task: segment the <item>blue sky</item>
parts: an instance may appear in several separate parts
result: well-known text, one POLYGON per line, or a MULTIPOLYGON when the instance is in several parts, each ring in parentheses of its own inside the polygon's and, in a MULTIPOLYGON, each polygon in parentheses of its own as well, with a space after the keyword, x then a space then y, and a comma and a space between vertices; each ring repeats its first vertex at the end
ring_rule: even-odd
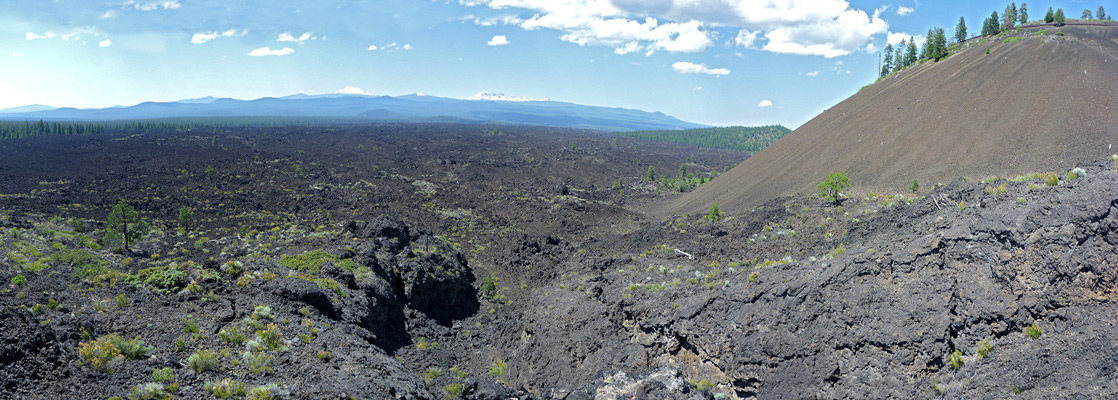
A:
MULTIPOLYGON (((210 96, 249 99, 298 93, 325 94, 344 88, 380 95, 424 94, 465 99, 480 92, 663 112, 688 121, 717 125, 778 123, 795 128, 875 79, 878 52, 891 37, 921 36, 935 25, 952 34, 961 15, 974 35, 993 10, 1001 14, 1007 3, 964 1, 755 0, 378 0, 374 1, 0 0, 0 99, 0 108, 37 104, 78 107, 102 107, 210 96)), ((1070 18, 1113 2, 1062 1, 1028 4, 1034 20, 1050 7, 1062 7, 1070 18)))

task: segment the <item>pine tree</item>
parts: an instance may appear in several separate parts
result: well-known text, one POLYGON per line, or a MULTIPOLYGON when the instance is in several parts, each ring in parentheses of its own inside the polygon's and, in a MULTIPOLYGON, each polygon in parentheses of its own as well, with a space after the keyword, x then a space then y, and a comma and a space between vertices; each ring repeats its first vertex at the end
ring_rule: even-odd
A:
POLYGON ((1022 3, 1021 7, 1020 7, 1018 12, 1019 16, 1019 21, 1021 25, 1027 24, 1029 22, 1028 17, 1027 5, 1026 3, 1022 3))
POLYGON ((1057 26, 1063 26, 1066 22, 1066 18, 1064 12, 1062 8, 1058 8, 1054 14, 1053 23, 1057 26))
POLYGON ((929 38, 926 45, 928 49, 928 58, 933 60, 938 61, 948 56, 947 44, 947 40, 944 28, 935 27, 930 32, 929 38))
POLYGON ((893 50, 892 44, 887 44, 887 45, 883 52, 882 69, 880 72, 880 77, 886 77, 892 72, 893 50))
POLYGON ((898 72, 904 68, 904 62, 903 53, 906 48, 906 42, 903 38, 895 50, 894 56, 893 69, 894 73, 898 72))
POLYGON ((960 17, 959 21, 956 27, 955 36, 956 42, 964 42, 967 38, 967 28, 965 22, 964 17, 960 17))
POLYGON ((1053 23, 1054 19, 1054 13, 1052 8, 1050 7, 1047 12, 1044 19, 1045 23, 1053 23))
POLYGON ((1008 31, 1014 29, 1017 18, 1017 11, 1015 3, 1010 3, 1012 4, 1006 6, 1005 11, 1003 17, 1002 27, 1001 31, 1008 31))
POLYGON ((984 22, 982 32, 982 36, 988 36, 997 35, 1000 31, 1000 18, 995 10, 984 22))
POLYGON ((910 37, 907 47, 905 57, 905 67, 910 66, 914 64, 918 60, 917 58, 918 50, 915 41, 914 37, 910 37))
POLYGON ((1089 9, 1085 9, 1082 14, 1081 17, 1082 20, 1089 20, 1093 19, 1093 17, 1092 13, 1089 9))
POLYGON ((126 253, 130 252, 129 248, 129 244, 140 238, 147 233, 150 227, 145 221, 141 219, 137 211, 123 200, 120 200, 113 208, 106 221, 106 226, 105 241, 106 245, 112 245, 116 243, 123 243, 123 248, 126 253))
POLYGON ((1104 7, 1100 5, 1095 15, 1095 17, 1099 20, 1108 20, 1109 18, 1106 14, 1104 10, 1104 7))

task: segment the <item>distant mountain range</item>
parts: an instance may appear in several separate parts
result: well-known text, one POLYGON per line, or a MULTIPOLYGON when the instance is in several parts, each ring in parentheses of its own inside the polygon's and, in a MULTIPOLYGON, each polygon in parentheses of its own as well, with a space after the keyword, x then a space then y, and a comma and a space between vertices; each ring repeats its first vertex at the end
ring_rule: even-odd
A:
POLYGON ((0 110, 0 120, 93 121, 213 117, 296 117, 331 118, 394 122, 464 122, 535 125, 618 131, 687 129, 706 127, 704 125, 687 122, 659 112, 648 112, 630 109, 589 106, 548 100, 505 96, 501 94, 483 93, 465 100, 413 94, 395 97, 364 94, 337 93, 322 95, 299 94, 278 98, 264 98, 253 100, 208 97, 170 102, 145 102, 133 106, 96 109, 58 108, 36 105, 0 110))

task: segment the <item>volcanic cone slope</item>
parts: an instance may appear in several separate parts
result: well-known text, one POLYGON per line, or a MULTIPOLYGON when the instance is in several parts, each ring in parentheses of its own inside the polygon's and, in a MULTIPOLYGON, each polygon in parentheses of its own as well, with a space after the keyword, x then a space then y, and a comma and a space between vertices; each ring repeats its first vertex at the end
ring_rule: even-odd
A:
POLYGON ((831 108, 714 181, 666 206, 667 213, 700 212, 716 201, 728 212, 744 210, 780 196, 810 192, 830 172, 847 172, 856 190, 896 193, 907 190, 914 179, 926 186, 961 176, 1015 175, 1028 172, 1067 171, 1080 162, 1105 158, 1118 151, 1118 57, 1118 24, 1101 25, 1033 26, 1011 34, 969 40, 953 55, 938 62, 923 62, 876 82, 831 108))

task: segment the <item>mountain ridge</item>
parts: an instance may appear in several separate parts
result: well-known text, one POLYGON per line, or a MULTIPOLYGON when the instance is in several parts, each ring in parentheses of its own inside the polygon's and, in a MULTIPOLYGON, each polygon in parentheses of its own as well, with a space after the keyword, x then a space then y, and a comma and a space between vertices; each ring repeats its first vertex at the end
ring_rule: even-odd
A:
POLYGON ((168 102, 143 102, 129 107, 92 109, 62 108, 21 112, 0 112, 0 120, 94 121, 195 117, 327 117, 365 119, 380 121, 412 121, 451 120, 467 122, 549 126, 616 131, 680 129, 702 128, 707 125, 687 122, 663 113, 615 107, 591 106, 565 102, 510 97, 502 95, 481 97, 477 99, 459 99, 413 94, 394 97, 351 93, 334 93, 321 95, 298 94, 280 97, 267 97, 251 100, 206 97, 168 102))

